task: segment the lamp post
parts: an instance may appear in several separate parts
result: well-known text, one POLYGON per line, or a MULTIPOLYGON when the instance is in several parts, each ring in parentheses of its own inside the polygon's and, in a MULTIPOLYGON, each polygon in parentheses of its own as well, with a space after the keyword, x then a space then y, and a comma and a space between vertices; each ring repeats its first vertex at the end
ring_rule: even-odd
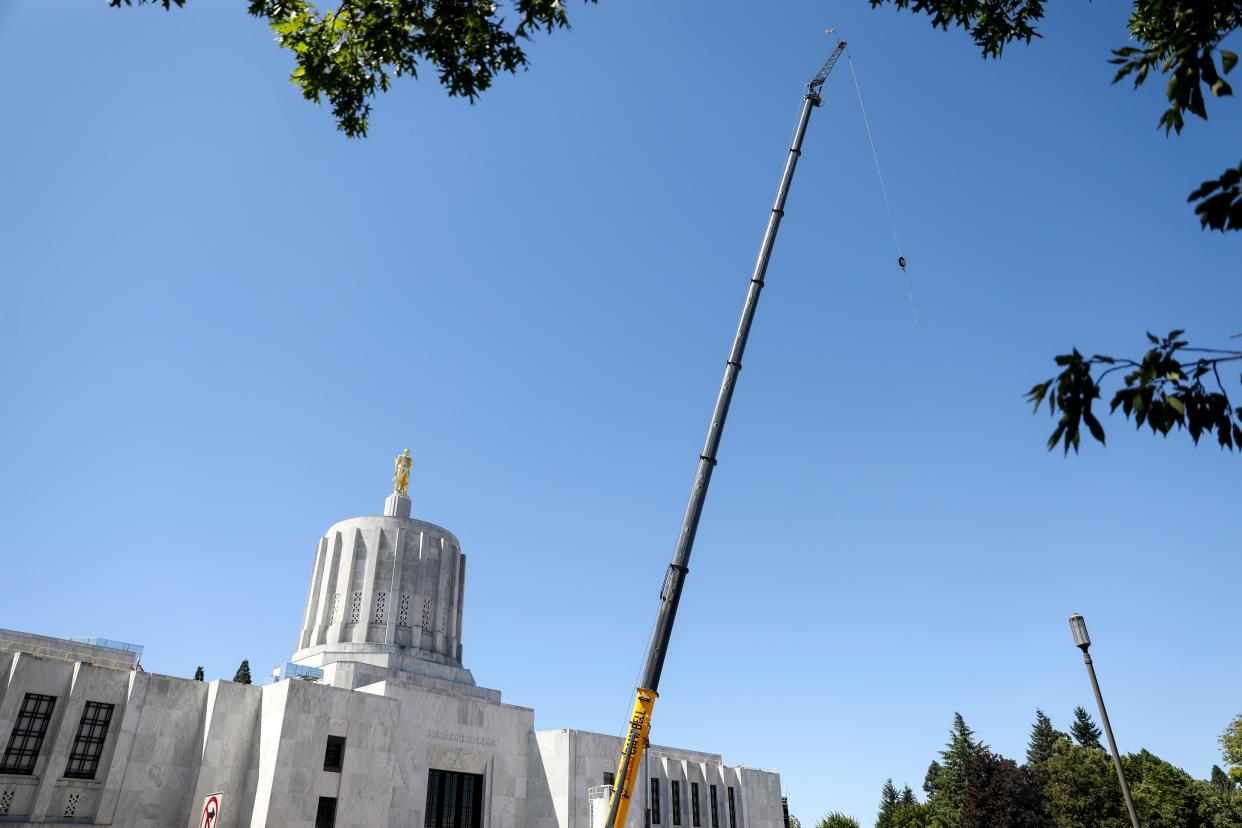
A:
POLYGON ((1084 659, 1090 678, 1120 784, 1121 789, 1133 828, 1140 828, 1131 794, 1125 775, 1097 679, 1089 652, 1089 648, 1091 643, 1083 617, 1075 612, 1069 618, 1069 623, 1076 646, 1082 650, 1084 659))

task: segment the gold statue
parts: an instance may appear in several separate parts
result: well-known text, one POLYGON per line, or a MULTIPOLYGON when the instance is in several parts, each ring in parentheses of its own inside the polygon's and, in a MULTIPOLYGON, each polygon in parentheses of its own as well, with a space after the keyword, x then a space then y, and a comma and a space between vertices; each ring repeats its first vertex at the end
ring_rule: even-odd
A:
POLYGON ((404 496, 408 496, 408 492, 409 478, 412 465, 412 459, 407 447, 395 460, 393 477, 394 483, 394 493, 404 496))

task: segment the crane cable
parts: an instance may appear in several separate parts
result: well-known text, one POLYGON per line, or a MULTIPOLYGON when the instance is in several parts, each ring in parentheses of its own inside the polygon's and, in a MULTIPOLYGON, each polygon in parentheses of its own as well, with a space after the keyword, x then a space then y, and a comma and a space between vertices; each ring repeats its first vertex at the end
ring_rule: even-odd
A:
POLYGON ((919 319, 912 293, 906 262, 896 228, 891 205, 881 170, 876 149, 864 104, 851 54, 848 50, 846 53, 850 69, 874 162, 878 179, 898 257, 898 261, 906 287, 915 325, 919 325, 919 319))

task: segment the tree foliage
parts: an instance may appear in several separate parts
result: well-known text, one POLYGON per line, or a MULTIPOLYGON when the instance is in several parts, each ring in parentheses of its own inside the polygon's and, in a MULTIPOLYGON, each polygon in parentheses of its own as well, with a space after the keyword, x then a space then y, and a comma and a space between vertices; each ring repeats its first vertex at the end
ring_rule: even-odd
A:
POLYGON ((1040 767, 1044 777, 1044 791, 1050 813, 1058 826, 1076 826, 1096 828, 1129 828, 1130 824, 1111 759, 1105 751, 1089 749, 1062 740, 1057 743, 1053 755, 1040 767))
POLYGON ((1036 720, 1032 726, 1032 730, 1026 754, 1027 765, 1034 766, 1044 761, 1052 755, 1056 742, 1062 738, 1068 738, 1067 735, 1055 729, 1049 717, 1042 710, 1036 709, 1036 720))
MULTIPOLYGON (((1076 350, 1055 358, 1062 371, 1056 377, 1033 387, 1027 396, 1037 410, 1046 399, 1051 413, 1061 415, 1048 441, 1049 450, 1062 444, 1064 453, 1079 449, 1082 425, 1102 444, 1106 436, 1092 405, 1102 394, 1101 381, 1116 371, 1130 369, 1111 402, 1110 413, 1121 409, 1127 418, 1133 414, 1137 425, 1163 435, 1185 428, 1196 444, 1202 434, 1214 432, 1222 448, 1242 448, 1242 408, 1232 408, 1219 375, 1219 364, 1242 358, 1242 351, 1188 348, 1179 331, 1160 341, 1148 333, 1154 347, 1140 360, 1097 355, 1088 359, 1076 350), (1202 382, 1210 372, 1212 385, 1202 382), (1095 368, 1104 369, 1093 378, 1095 368)), ((1220 47, 1223 41, 1242 27, 1242 0, 1135 0, 1128 26, 1131 44, 1113 50, 1110 62, 1118 67, 1112 83, 1130 80, 1136 89, 1153 75, 1166 77, 1166 106, 1156 124, 1168 134, 1182 132, 1187 113, 1207 120, 1207 98, 1233 95, 1227 77, 1238 64, 1237 53, 1220 47)), ((985 58, 1000 58, 1006 45, 1042 37, 1036 28, 1044 13, 1045 0, 870 0, 872 7, 889 5, 927 15, 935 28, 961 28, 969 32, 985 58)), ((1242 168, 1241 164, 1203 182, 1187 196, 1203 229, 1223 231, 1242 230, 1242 168)))
POLYGON ((1237 785, 1223 769, 1216 765, 1213 765, 1210 778, 1210 784, 1215 788, 1222 798, 1229 799, 1236 789, 1237 785))
MULTIPOLYGON (((882 791, 877 828, 1074 828, 1129 828, 1130 823, 1111 756, 1104 750, 1073 743, 1068 736, 1059 733, 1047 758, 1023 765, 992 752, 978 741, 957 715, 949 744, 928 770, 929 803, 920 805, 908 785, 899 795, 889 779, 882 791), (951 770, 961 758, 964 771, 961 805, 955 816, 947 806, 954 787, 951 770)), ((1242 828, 1242 792, 1223 770, 1214 766, 1210 780, 1200 780, 1146 750, 1121 758, 1143 828, 1242 828)), ((1034 733, 1056 732, 1047 716, 1038 710, 1031 743, 1043 742, 1034 738, 1034 733)), ((1081 738, 1091 743, 1089 731, 1095 725, 1080 707, 1076 721, 1086 732, 1081 738)), ((1242 732, 1242 714, 1230 726, 1226 733, 1242 732)))
POLYGON ((247 685, 252 684, 252 678, 248 659, 243 659, 238 668, 233 679, 234 682, 247 685))
MULTIPOLYGON (((1129 78, 1137 89, 1154 73, 1168 77, 1165 91, 1168 105, 1157 122, 1167 133, 1182 131, 1187 112, 1207 120, 1206 97, 1232 96, 1232 88, 1225 79, 1239 61, 1235 52, 1219 48, 1222 41, 1242 26, 1242 3, 1237 0, 1135 0, 1129 24, 1129 35, 1134 44, 1113 50, 1110 62, 1119 66, 1113 83, 1129 78)), ((1028 43, 1041 36, 1035 27, 1044 15, 1045 0, 869 0, 874 8, 887 4, 930 16, 932 25, 942 29, 953 27, 968 30, 985 58, 1000 58, 1006 45, 1016 41, 1028 43)), ((1221 231, 1242 229, 1242 194, 1239 190, 1242 165, 1202 185, 1189 196, 1202 227, 1221 231)))
POLYGON ((974 738, 974 733, 965 722, 960 713, 955 712, 949 741, 940 753, 941 761, 933 763, 928 772, 925 788, 928 792, 927 806, 930 817, 939 828, 958 828, 961 822, 966 783, 966 767, 969 760, 986 752, 988 746, 974 738))
POLYGON ((839 812, 834 811, 821 818, 815 828, 860 828, 858 821, 852 817, 839 812))
POLYGON ((1075 720, 1071 726, 1071 732, 1076 742, 1084 748, 1097 749, 1103 749, 1100 739, 1102 732, 1095 723, 1090 714, 1085 708, 1078 706, 1074 711, 1075 720))
POLYGON ((1230 767, 1230 777, 1234 782, 1242 783, 1242 714, 1238 714, 1229 724, 1219 738, 1219 742, 1224 760, 1230 767))
POLYGON ((991 752, 983 752, 970 758, 966 765, 966 784, 960 828, 1054 828, 1045 803, 1038 774, 1030 768, 991 752))
MULTIPOLYGON (((529 64, 522 44, 536 34, 570 26, 563 0, 511 0, 507 4, 490 0, 341 0, 322 10, 311 0, 248 0, 248 13, 267 22, 280 46, 291 51, 297 65, 290 78, 306 99, 317 103, 326 100, 331 106, 339 129, 350 137, 366 136, 373 98, 389 90, 393 77, 417 76, 422 65, 430 65, 449 94, 473 100, 502 73, 515 73, 529 64)), ((112 7, 139 5, 183 6, 186 0, 108 0, 112 7)))
POLYGON ((880 805, 877 814, 875 828, 894 828, 896 815, 900 805, 899 795, 891 778, 887 778, 882 789, 880 805))
POLYGON ((1152 432, 1167 435, 1173 430, 1185 429, 1196 445, 1204 434, 1214 433, 1221 448, 1242 450, 1242 407, 1234 408, 1221 377, 1221 366, 1242 360, 1242 351, 1190 347, 1181 337, 1184 331, 1175 330, 1162 339, 1147 333, 1152 348, 1139 360, 1121 359, 1097 354, 1087 359, 1077 350, 1057 356, 1055 362, 1064 368, 1060 374, 1032 387, 1025 396, 1037 412, 1045 402, 1051 415, 1061 415, 1048 441, 1049 451, 1061 443, 1064 453, 1079 449, 1082 426, 1085 422, 1090 435, 1103 444, 1106 435, 1093 410, 1093 402, 1101 397, 1105 381, 1118 372, 1128 370, 1110 402, 1110 413, 1120 409, 1128 420, 1132 415, 1137 429, 1146 424, 1152 432), (1097 376, 1092 373, 1103 366, 1097 376))

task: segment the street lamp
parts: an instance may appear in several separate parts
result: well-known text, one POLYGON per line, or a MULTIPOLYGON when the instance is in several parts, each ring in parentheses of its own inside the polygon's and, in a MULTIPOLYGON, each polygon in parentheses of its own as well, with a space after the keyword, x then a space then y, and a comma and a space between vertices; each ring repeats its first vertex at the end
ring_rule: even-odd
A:
POLYGON ((1092 685, 1106 735, 1108 740, 1121 789, 1133 828, 1140 828, 1129 787, 1125 777, 1121 761, 1089 652, 1091 642, 1083 617, 1075 612, 1069 618, 1069 623, 1075 644, 1082 652, 1092 685))

